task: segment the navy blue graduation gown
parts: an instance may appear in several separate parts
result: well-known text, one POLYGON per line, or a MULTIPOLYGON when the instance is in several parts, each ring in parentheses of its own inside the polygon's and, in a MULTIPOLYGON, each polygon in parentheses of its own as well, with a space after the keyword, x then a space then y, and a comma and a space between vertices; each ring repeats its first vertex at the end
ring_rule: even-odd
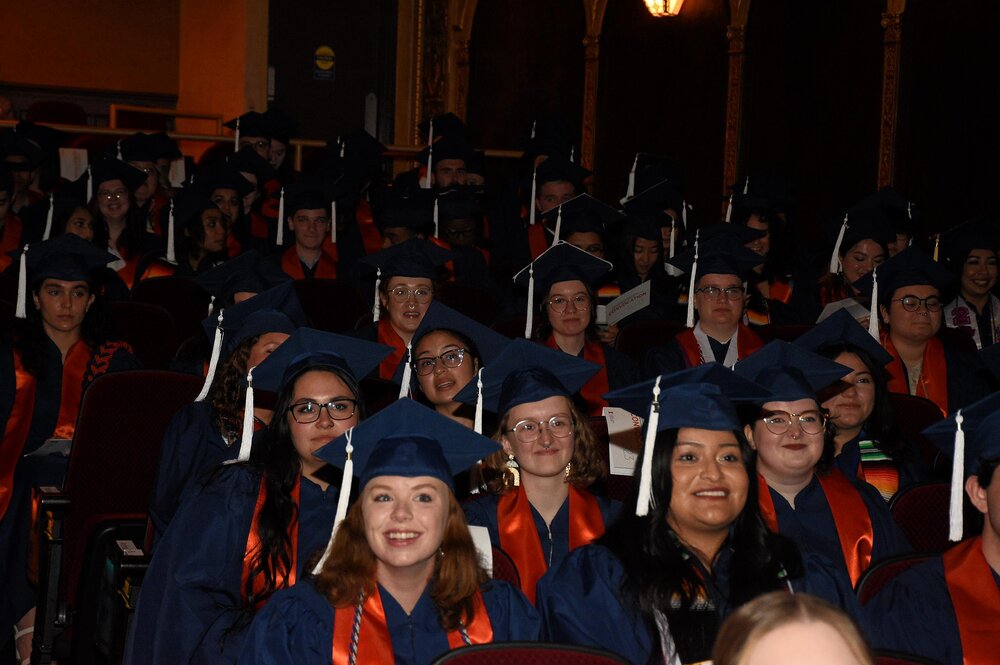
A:
MULTIPOLYGON (((945 577, 942 559, 938 556, 907 570, 894 579, 863 607, 864 625, 874 647, 918 655, 933 659, 947 665, 963 665, 963 653, 958 625, 945 577)), ((1000 576, 993 570, 993 580, 1000 588, 1000 576)))
MULTIPOLYGON (((567 498, 552 520, 551 525, 547 523, 532 505, 531 510, 544 557, 551 568, 559 564, 569 552, 570 531, 569 526, 569 499, 567 498)), ((487 527, 493 546, 502 549, 498 526, 498 509, 499 495, 485 494, 463 504, 468 525, 487 527)), ((617 501, 595 496, 601 511, 601 515, 606 529, 613 523, 622 508, 622 504, 617 501)))
MULTIPOLYGON (((159 544, 146 574, 126 650, 125 662, 144 665, 184 663, 235 663, 247 631, 228 632, 242 604, 242 578, 243 561, 259 488, 260 476, 245 465, 233 465, 220 472, 210 483, 184 501, 159 544)), ((304 477, 301 482, 296 575, 301 576, 304 563, 314 551, 324 547, 329 539, 336 509, 338 489, 332 486, 325 491, 304 477)))
MULTIPOLYGON (((309 580, 303 580, 290 589, 279 591, 255 618, 238 662, 248 664, 290 665, 331 663, 335 610, 323 596, 319 594, 309 580)), ((427 665, 449 649, 447 635, 438 622, 438 616, 428 588, 409 615, 382 586, 378 586, 397 665, 427 665)), ((492 628, 494 642, 538 640, 540 627, 538 614, 520 591, 503 581, 495 580, 484 585, 482 595, 492 628)))

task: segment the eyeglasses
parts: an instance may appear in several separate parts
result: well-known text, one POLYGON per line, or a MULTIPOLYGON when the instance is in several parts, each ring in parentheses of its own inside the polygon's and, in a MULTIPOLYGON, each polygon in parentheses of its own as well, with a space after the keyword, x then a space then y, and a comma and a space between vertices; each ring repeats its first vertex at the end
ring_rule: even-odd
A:
POLYGON ((325 409, 330 419, 337 421, 349 419, 354 415, 357 404, 357 400, 344 398, 335 400, 322 404, 312 401, 305 401, 291 405, 288 409, 296 423, 305 424, 316 422, 320 417, 322 410, 325 409))
POLYGON ((389 292, 393 300, 398 303, 402 303, 408 301, 412 296, 418 304, 426 304, 430 302, 433 296, 432 289, 425 287, 418 287, 414 289, 410 289, 405 287, 396 287, 389 292))
POLYGON ((547 428, 552 437, 564 438, 572 434, 575 422, 571 416, 564 414, 558 414, 545 421, 523 420, 514 425, 510 430, 518 441, 525 444, 534 442, 538 439, 543 428, 547 428))
POLYGON ((591 302, 589 296, 585 294, 578 294, 571 298, 567 298, 563 296, 557 296, 550 298, 547 302, 548 306, 555 312, 561 314, 566 310, 571 301, 575 310, 580 310, 589 308, 591 302))
POLYGON ((741 286, 734 286, 723 288, 712 286, 707 286, 701 288, 695 289, 695 293, 702 294, 709 298, 717 299, 720 294, 724 294, 727 300, 738 300, 742 298, 744 294, 744 288, 741 286))
POLYGON ((938 312, 943 308, 943 304, 938 296, 931 296, 924 298, 920 298, 910 295, 904 297, 892 300, 892 302, 900 302, 904 310, 910 312, 917 312, 922 303, 925 306, 928 312, 938 312))
POLYGON ((772 411, 761 418, 768 430, 773 434, 778 435, 785 434, 791 426, 792 422, 796 421, 803 432, 807 434, 818 434, 824 431, 826 418, 820 411, 812 410, 797 414, 793 414, 783 411, 772 411))
POLYGON ((158 173, 157 169, 153 167, 142 167, 138 169, 140 170, 148 176, 149 175, 153 173, 158 173))
POLYGON ((462 238, 474 235, 476 231, 476 227, 470 227, 466 228, 449 228, 445 229, 445 233, 449 236, 458 238, 462 238))
POLYGON ((435 371, 438 361, 442 363, 444 367, 453 369, 459 367, 463 364, 467 349, 460 348, 449 350, 438 356, 430 356, 420 357, 413 361, 412 365, 417 374, 421 376, 425 376, 430 374, 435 371))
POLYGON ((252 141, 247 140, 247 141, 240 141, 240 148, 244 147, 248 145, 252 146, 258 149, 262 149, 266 148, 270 146, 270 141, 266 140, 262 140, 252 141))
POLYGON ((128 195, 128 190, 117 190, 113 192, 108 191, 104 190, 98 192, 98 196, 105 201, 120 200, 128 195))

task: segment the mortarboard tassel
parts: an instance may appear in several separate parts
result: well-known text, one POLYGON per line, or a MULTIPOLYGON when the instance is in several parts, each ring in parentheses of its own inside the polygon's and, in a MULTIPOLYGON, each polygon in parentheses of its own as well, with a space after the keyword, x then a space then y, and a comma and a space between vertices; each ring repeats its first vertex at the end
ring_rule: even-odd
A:
POLYGON ((239 152, 240 128, 240 117, 237 117, 235 125, 234 146, 234 152, 239 152))
POLYGON ((86 193, 88 204, 93 198, 93 181, 92 170, 90 164, 88 164, 87 169, 87 186, 86 193))
POLYGON ((939 262, 939 256, 940 238, 941 234, 935 234, 935 242, 933 252, 933 259, 935 262, 939 262))
POLYGON ((727 223, 731 223, 731 217, 733 205, 733 194, 731 194, 728 200, 728 204, 724 221, 727 223))
POLYGON ((965 466, 965 435, 962 426, 964 419, 960 408, 956 413, 955 419, 956 423, 956 430, 954 440, 954 450, 949 509, 949 541, 958 542, 962 540, 964 523, 963 516, 963 502, 965 466))
POLYGON ((524 335, 525 339, 530 339, 533 326, 534 292, 533 261, 529 266, 528 302, 527 308, 525 332, 524 335))
POLYGON ((572 163, 576 162, 575 161, 575 146, 571 145, 570 148, 569 161, 572 163))
POLYGON ((50 193, 49 198, 49 206, 47 211, 45 227, 42 238, 43 241, 48 240, 51 234, 54 212, 54 194, 50 193))
POLYGON ((426 167, 426 175, 424 180, 421 184, 422 189, 430 189, 432 185, 431 181, 432 177, 433 145, 434 134, 433 119, 429 120, 428 147, 428 155, 426 167))
POLYGON ((633 197, 635 194, 635 176, 639 157, 639 153, 636 153, 634 160, 629 173, 626 195, 626 199, 633 197))
POLYGON ((749 189, 749 176, 747 176, 745 182, 743 190, 743 195, 748 195, 749 189))
POLYGON ((561 204, 558 206, 557 215, 554 236, 551 246, 553 247, 560 242, 562 217, 561 212, 562 205, 561 204))
POLYGON ((378 322, 380 317, 380 308, 379 291, 380 285, 381 269, 377 268, 375 284, 375 298, 372 312, 373 318, 373 322, 378 322))
POLYGON ((337 203, 335 199, 331 203, 331 243, 336 244, 337 242, 337 203))
MULTIPOLYGON (((668 259, 674 258, 675 254, 675 236, 674 234, 676 221, 671 217, 671 229, 669 239, 669 252, 668 259)), ((669 261, 664 261, 664 268, 668 275, 675 277, 680 275, 683 272, 668 262, 669 261)))
POLYGON ((199 402, 204 400, 207 396, 214 379, 221 353, 221 349, 224 332, 223 327, 224 309, 220 309, 217 318, 217 325, 213 340, 213 343, 209 366, 203 386, 199 394, 194 401, 199 402))
POLYGON ((241 439, 239 452, 237 457, 232 463, 245 462, 249 459, 252 447, 252 442, 254 431, 254 392, 252 380, 252 373, 254 368, 249 368, 247 375, 247 386, 245 396, 241 439))
POLYGON ((537 119, 533 121, 530 136, 531 139, 535 139, 536 137, 537 123, 537 119))
POLYGON ((908 220, 912 221, 913 218, 912 213, 912 202, 908 201, 907 201, 907 212, 908 220))
POLYGON ((529 225, 535 225, 536 207, 535 201, 536 197, 537 168, 533 170, 532 178, 531 193, 529 204, 529 225))
POLYGON ((175 244, 175 227, 174 204, 174 200, 172 197, 169 204, 168 217, 167 240, 166 261, 170 263, 176 263, 175 244))
POLYGON ((214 310, 214 305, 216 298, 214 295, 210 295, 210 301, 208 305, 206 317, 211 316, 214 310))
POLYGON ((483 389, 482 374, 484 368, 481 366, 477 372, 476 386, 477 384, 477 398, 474 422, 474 431, 477 433, 482 434, 483 422, 483 397, 482 393, 483 389))
POLYGON ((689 282, 686 323, 686 327, 690 328, 694 328, 694 315, 695 285, 697 277, 697 267, 699 247, 699 240, 700 230, 697 229, 694 244, 694 260, 691 269, 691 273, 689 277, 689 282))
POLYGON ((439 198, 436 196, 434 200, 433 211, 434 235, 435 238, 439 238, 439 198))
POLYGON ((639 516, 646 516, 654 503, 651 492, 652 474, 652 465, 658 426, 660 406, 660 375, 657 375, 653 389, 653 400, 650 406, 650 413, 646 424, 647 428, 643 450, 643 455, 635 514, 639 516))
POLYGON ((284 199, 285 189, 283 186, 280 191, 279 199, 278 222, 276 234, 276 243, 279 248, 284 245, 284 227, 286 223, 285 216, 285 203, 284 199))
POLYGON ((411 341, 407 343, 407 352, 398 399, 402 399, 408 396, 410 392, 412 355, 412 338, 411 341))
POLYGON ((848 215, 845 214, 844 219, 840 228, 838 234, 831 256, 829 266, 830 273, 835 274, 839 273, 842 265, 839 257, 839 253, 842 245, 845 233, 848 227, 848 215))
POLYGON ((21 319, 26 319, 26 294, 27 288, 26 265, 26 257, 29 247, 28 243, 23 247, 19 261, 18 276, 18 289, 15 313, 16 318, 21 319))
POLYGON ((117 150, 117 159, 119 160, 123 160, 123 155, 121 146, 122 144, 122 139, 119 139, 116 144, 117 150))
POLYGON ((338 138, 338 143, 340 147, 339 155, 341 159, 343 159, 345 155, 346 142, 344 142, 339 136, 338 138))
POLYGON ((873 286, 871 300, 869 322, 869 333, 877 342, 881 343, 880 338, 878 316, 878 301, 879 297, 877 275, 877 265, 872 270, 873 286))
MULTIPOLYGON (((686 200, 682 200, 682 207, 681 216, 682 228, 686 231, 688 227, 688 221, 687 219, 689 206, 686 202, 686 200)), ((670 255, 673 256, 673 254, 670 255)))
POLYGON ((671 230, 669 238, 669 251, 668 258, 675 258, 675 227, 676 221, 671 217, 671 230))
POLYGON ((312 570, 312 575, 318 575, 328 559, 331 552, 335 536, 340 524, 345 518, 349 503, 353 480, 353 447, 352 442, 353 426, 345 432, 346 444, 345 451, 346 457, 335 516, 330 538, 322 556, 312 570))

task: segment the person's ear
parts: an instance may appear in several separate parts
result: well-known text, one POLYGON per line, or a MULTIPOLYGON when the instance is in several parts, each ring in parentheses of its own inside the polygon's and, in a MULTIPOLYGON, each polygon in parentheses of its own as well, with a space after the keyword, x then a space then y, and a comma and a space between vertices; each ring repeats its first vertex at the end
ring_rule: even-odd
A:
POLYGON ((756 451, 757 449, 754 440, 753 433, 753 429, 752 425, 748 424, 744 426, 744 434, 751 448, 756 451))
POLYGON ((883 324, 889 324, 889 312, 887 308, 883 305, 879 305, 879 309, 881 316, 883 324))
POLYGON ((973 475, 966 479, 965 484, 965 490, 971 502, 977 510, 985 515, 988 515, 987 490, 980 485, 978 477, 973 475))

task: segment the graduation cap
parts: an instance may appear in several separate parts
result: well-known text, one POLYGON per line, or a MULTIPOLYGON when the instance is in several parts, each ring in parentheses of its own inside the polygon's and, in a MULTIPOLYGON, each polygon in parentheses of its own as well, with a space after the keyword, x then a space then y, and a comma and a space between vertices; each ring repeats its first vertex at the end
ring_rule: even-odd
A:
POLYGON ((405 277, 433 279, 437 276, 438 270, 444 263, 452 258, 452 253, 420 238, 411 238, 405 241, 359 259, 359 263, 376 272, 375 293, 375 301, 373 307, 373 321, 379 321, 380 306, 378 295, 381 280, 399 276, 405 277))
POLYGON ((28 139, 25 133, 9 130, 0 134, 0 156, 12 171, 28 171, 36 169, 44 158, 44 154, 40 147, 28 139), (9 156, 25 157, 27 162, 6 161, 9 156))
POLYGON ((971 252, 976 249, 983 249, 995 252, 1000 245, 1000 221, 994 218, 981 217, 970 220, 943 232, 940 236, 940 249, 944 264, 955 273, 960 275, 966 259, 971 252))
MULTIPOLYGON (((453 330, 470 339, 475 345, 481 361, 481 368, 487 364, 494 362, 506 346, 511 340, 505 336, 451 308, 438 301, 432 301, 407 346, 407 354, 393 374, 392 381, 400 385, 400 398, 404 397, 410 388, 413 349, 417 347, 424 336, 433 331, 440 330, 453 330)), ((476 431, 482 432, 481 412, 477 410, 476 431)))
POLYGON ((218 210, 218 206, 210 199, 207 191, 200 187, 193 186, 184 188, 176 193, 160 211, 161 228, 167 228, 167 239, 166 260, 171 263, 176 263, 175 250, 176 224, 178 220, 183 229, 197 216, 200 224, 200 215, 207 210, 218 210))
POLYGON ((236 132, 236 140, 237 146, 240 136, 262 137, 269 138, 272 136, 272 126, 265 115, 259 112, 251 111, 224 123, 225 127, 232 129, 236 132))
POLYGON ((868 354, 878 363, 884 366, 892 361, 892 357, 870 333, 845 309, 841 309, 836 312, 794 340, 792 345, 817 353, 826 348, 845 344, 860 348, 868 354))
POLYGON ((44 154, 57 152, 58 148, 62 145, 66 137, 65 133, 48 126, 39 124, 26 120, 22 120, 17 123, 14 131, 18 134, 24 137, 31 143, 37 146, 42 151, 44 160, 44 154))
POLYGON ((830 261, 830 272, 835 274, 839 272, 841 268, 840 254, 846 252, 863 240, 870 239, 884 247, 895 239, 895 233, 889 220, 882 208, 870 206, 855 206, 847 211, 842 219, 829 229, 831 234, 836 234, 830 261))
POLYGON ((537 401, 556 395, 569 397, 580 390, 600 369, 599 365, 531 341, 518 338, 509 342, 497 357, 487 364, 479 374, 478 383, 469 383, 454 397, 454 401, 476 406, 477 412, 482 408, 502 416, 518 405, 537 401))
POLYGON ((172 139, 163 131, 154 133, 148 135, 148 140, 151 142, 156 159, 164 158, 175 159, 180 159, 184 156, 179 149, 177 142, 172 139))
POLYGON ((22 319, 26 318, 26 305, 28 278, 30 274, 31 284, 36 284, 45 279, 55 279, 63 281, 92 281, 96 270, 115 260, 115 256, 74 234, 64 234, 47 241, 24 245, 21 251, 18 276, 18 292, 15 312, 15 316, 22 319))
MULTIPOLYGON (((67 191, 72 188, 64 187, 19 211, 18 216, 23 222, 26 230, 21 242, 27 242, 29 237, 33 239, 47 240, 51 237, 53 229, 57 221, 66 218, 78 207, 86 207, 86 202, 83 197, 67 191)), ((0 191, 6 191, 3 182, 0 182, 0 191)))
POLYGON ((388 228, 406 228, 418 233, 429 234, 433 228, 433 198, 424 190, 420 189, 404 191, 393 187, 387 194, 380 209, 375 216, 375 221, 379 229, 383 231, 388 228))
MULTIPOLYGON (((731 186, 732 192, 730 203, 732 209, 757 210, 780 212, 787 210, 794 202, 790 184, 786 177, 772 174, 756 174, 746 177, 731 186)), ((727 216, 731 213, 727 210, 727 216)))
POLYGON ((570 182, 574 187, 576 193, 581 193, 584 188, 584 181, 593 173, 562 157, 550 156, 534 169, 531 176, 529 208, 529 224, 534 226, 536 215, 535 202, 541 186, 550 182, 570 182))
POLYGON ((201 391, 195 401, 204 401, 212 384, 218 363, 232 353, 240 342, 250 337, 270 332, 283 332, 290 333, 300 326, 304 325, 307 319, 295 292, 293 283, 288 281, 232 306, 220 310, 202 321, 202 327, 207 337, 212 340, 212 353, 206 378, 201 391))
MULTIPOLYGON (((262 114, 262 120, 267 126, 267 133, 263 136, 268 136, 276 139, 282 143, 288 144, 292 135, 295 134, 298 127, 298 122, 288 114, 276 108, 272 107, 262 114)), ((252 133, 243 126, 241 121, 241 129, 245 135, 252 136, 258 135, 252 133)))
POLYGON ((435 141, 432 146, 426 147, 415 158, 422 163, 426 163, 432 166, 443 160, 450 159, 461 160, 466 163, 472 159, 473 151, 470 145, 461 136, 450 136, 446 135, 435 141))
POLYGON ((666 375, 608 393, 604 397, 610 404, 619 405, 633 413, 648 413, 645 425, 645 439, 636 510, 636 515, 644 517, 654 505, 651 489, 652 479, 652 463, 657 432, 669 429, 692 428, 712 430, 739 430, 742 424, 733 405, 735 403, 754 403, 768 400, 770 393, 764 387, 714 362, 666 375))
POLYGON ((429 136, 431 124, 433 121, 433 130, 434 136, 443 139, 447 137, 456 137, 461 139, 465 138, 467 131, 467 127, 463 120, 451 112, 447 112, 435 116, 431 119, 425 120, 418 125, 419 133, 425 138, 429 136))
POLYGON ((566 236, 562 231, 562 224, 569 222, 579 225, 608 228, 624 221, 626 217, 619 211, 598 200, 587 193, 583 193, 541 214, 542 219, 549 222, 549 226, 554 228, 553 246, 566 236))
POLYGON ((760 403, 775 401, 790 402, 802 399, 817 399, 817 393, 853 371, 851 369, 803 348, 781 340, 774 340, 735 365, 734 372, 755 382, 771 393, 766 399, 760 399, 760 403))
MULTIPOLYGON (((636 154, 633 164, 635 169, 634 187, 631 194, 637 194, 651 188, 662 181, 667 180, 673 183, 677 191, 683 191, 683 178, 679 163, 671 156, 660 155, 640 152, 636 154)), ((630 197, 627 190, 626 199, 630 197)))
POLYGON ((118 158, 127 162, 154 162, 157 160, 161 146, 157 145, 157 141, 151 136, 141 132, 138 132, 130 136, 122 139, 117 142, 117 146, 118 158))
POLYGON ((90 176, 90 186, 92 194, 96 194, 102 184, 114 180, 120 180, 129 191, 133 192, 145 182, 147 176, 145 172, 132 166, 121 160, 111 157, 106 157, 93 163, 88 169, 90 176))
POLYGON ((662 212, 648 212, 644 213, 637 213, 628 218, 623 228, 623 235, 630 236, 658 242, 662 242, 662 233, 661 229, 666 226, 670 226, 672 219, 666 214, 662 212))
POLYGON ((237 152, 227 157, 227 162, 239 171, 254 174, 257 178, 258 186, 271 179, 275 178, 277 174, 268 161, 262 157, 254 150, 252 146, 245 146, 237 152))
POLYGON ((1000 459, 1000 437, 995 436, 1000 424, 1000 392, 996 392, 961 409, 923 430, 922 434, 945 453, 952 456, 952 467, 949 528, 949 539, 956 542, 961 540, 963 535, 963 495, 965 478, 979 473, 982 462, 1000 459))
POLYGON ((533 321, 534 300, 536 295, 544 296, 555 282, 579 280, 589 287, 612 269, 614 264, 598 258, 575 246, 560 240, 543 252, 532 262, 516 274, 513 279, 514 285, 528 288, 528 298, 525 333, 525 338, 530 337, 533 321))
POLYGON ((326 152, 327 156, 326 165, 345 174, 352 179, 363 184, 372 178, 375 173, 382 167, 387 148, 372 136, 362 129, 357 129, 346 134, 340 139, 327 143, 326 152))
POLYGON ((411 400, 398 400, 316 451, 315 456, 335 467, 343 470, 337 509, 329 544, 312 572, 318 574, 329 555, 339 525, 346 515, 354 475, 358 475, 360 491, 373 479, 385 476, 419 477, 428 476, 438 479, 454 491, 454 477, 500 449, 499 444, 411 400))
POLYGON ((438 220, 442 222, 458 219, 464 219, 477 218, 481 216, 481 210, 479 201, 473 192, 468 187, 456 187, 440 193, 436 199, 438 207, 438 220))
POLYGON ((905 233, 912 236, 919 220, 919 214, 916 206, 891 187, 884 187, 868 196, 856 205, 855 209, 874 208, 883 212, 894 233, 905 233))
POLYGON ((677 211, 681 214, 686 228, 686 205, 679 189, 675 182, 670 180, 662 180, 630 197, 623 198, 620 202, 626 213, 633 214, 648 212, 660 212, 670 209, 677 211))
POLYGON ((255 250, 251 249, 195 277, 194 282, 210 295, 213 303, 220 301, 228 304, 237 293, 244 292, 256 295, 280 284, 290 281, 292 279, 272 262, 265 259, 255 250))
POLYGON ((546 155, 550 158, 555 157, 568 158, 571 152, 574 141, 575 132, 563 117, 556 115, 548 115, 533 120, 530 137, 525 146, 525 153, 531 156, 546 155))
POLYGON ((218 162, 200 173, 196 185, 209 194, 216 189, 233 189, 241 198, 255 191, 255 185, 244 177, 240 171, 234 164, 227 162, 218 162))

